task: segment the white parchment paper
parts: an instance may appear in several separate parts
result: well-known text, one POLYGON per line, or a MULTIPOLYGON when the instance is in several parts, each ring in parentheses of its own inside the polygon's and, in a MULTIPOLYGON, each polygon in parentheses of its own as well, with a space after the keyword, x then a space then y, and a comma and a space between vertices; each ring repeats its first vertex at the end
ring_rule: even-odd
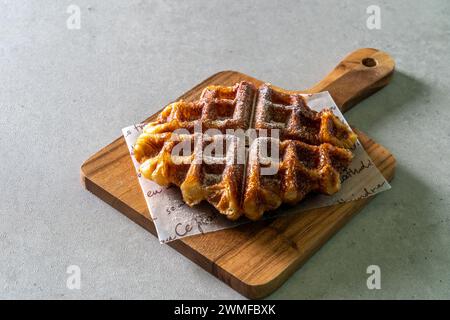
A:
MULTIPOLYGON (((141 187, 149 210, 156 227, 160 242, 164 243, 188 236, 229 228, 245 223, 251 223, 248 219, 242 218, 234 222, 230 221, 220 214, 210 205, 205 202, 194 207, 190 207, 184 203, 178 187, 162 187, 151 181, 146 179, 139 174, 139 164, 133 156, 133 146, 145 125, 140 124, 127 127, 122 130, 127 145, 130 151, 131 158, 136 169, 138 179, 141 187)), ((294 210, 277 210, 276 215, 281 215, 293 211, 298 212, 315 208, 333 205, 372 196, 380 192, 390 189, 390 186, 358 141, 354 153, 354 158, 350 166, 341 175, 342 185, 340 191, 331 196, 317 194, 309 197, 296 206, 294 210)), ((309 107, 317 112, 325 108, 329 108, 343 121, 347 123, 328 92, 324 92, 305 96, 309 107)))

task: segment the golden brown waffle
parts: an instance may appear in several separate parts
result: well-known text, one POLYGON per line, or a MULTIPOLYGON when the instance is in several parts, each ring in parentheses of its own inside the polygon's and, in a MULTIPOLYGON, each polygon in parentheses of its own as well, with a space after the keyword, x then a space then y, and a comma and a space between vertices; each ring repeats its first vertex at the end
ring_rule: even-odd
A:
MULTIPOLYGON (((244 159, 238 161, 239 138, 234 135, 220 135, 210 136, 199 134, 189 134, 183 135, 171 134, 171 136, 159 136, 155 139, 144 134, 142 139, 146 141, 145 157, 140 151, 138 156, 142 164, 140 170, 143 176, 163 186, 175 185, 180 187, 184 201, 191 206, 205 200, 213 205, 230 219, 237 219, 241 214, 241 191, 244 174, 244 159), (217 150, 223 150, 221 146, 226 147, 222 154, 208 152, 208 148, 215 145, 217 150), (184 149, 179 152, 173 151, 177 146, 184 149)), ((137 141, 135 150, 142 150, 143 141, 137 141)))
POLYGON ((163 186, 175 185, 180 187, 184 201, 191 206, 205 200, 212 204, 221 213, 234 220, 244 214, 253 221, 259 219, 265 211, 276 209, 283 203, 296 204, 311 192, 333 194, 340 189, 340 170, 348 166, 353 154, 345 148, 353 148, 357 136, 329 110, 318 112, 310 110, 302 96, 276 91, 267 85, 262 85, 258 92, 252 83, 241 82, 232 87, 210 86, 205 88, 199 100, 192 102, 178 101, 167 106, 155 121, 148 124, 134 146, 134 155, 141 164, 140 171, 143 176, 163 186), (248 157, 244 138, 227 133, 228 129, 245 129, 254 128, 258 137, 251 145, 248 157), (195 128, 201 124, 202 133, 209 129, 219 129, 214 135, 200 134, 195 128), (270 144, 269 155, 264 155, 262 146, 270 144), (280 129, 279 138, 274 135, 273 129, 280 129))
POLYGON ((169 105, 161 112, 156 121, 148 124, 144 131, 149 134, 167 132, 172 132, 177 129, 187 129, 191 134, 194 130, 195 126, 202 125, 203 131, 209 129, 218 129, 225 133, 227 129, 241 129, 245 130, 249 127, 254 98, 256 93, 256 89, 251 83, 245 82, 241 82, 232 87, 214 86, 209 86, 203 90, 199 101, 191 102, 186 102, 182 100, 169 105))
POLYGON ((356 143, 356 135, 328 109, 318 112, 312 110, 308 107, 304 98, 298 94, 289 94, 273 90, 271 87, 266 84, 260 87, 255 114, 255 128, 271 130, 276 129, 280 130, 280 138, 283 140, 288 139, 299 140, 309 144, 318 145, 322 143, 329 143, 341 147, 350 148, 356 143))
POLYGON ((331 195, 340 189, 340 176, 339 171, 350 164, 352 157, 351 151, 343 148, 336 147, 328 143, 324 143, 318 146, 311 145, 297 140, 287 140, 280 142, 272 138, 262 137, 255 140, 250 151, 247 167, 246 188, 243 203, 243 208, 246 216, 253 220, 258 220, 264 212, 278 208, 283 203, 295 204, 300 201, 310 192, 318 192, 331 195), (260 154, 260 146, 270 150, 270 139, 273 144, 278 144, 278 157, 265 157, 260 154), (261 175, 263 167, 268 168, 275 167, 276 174, 261 175))

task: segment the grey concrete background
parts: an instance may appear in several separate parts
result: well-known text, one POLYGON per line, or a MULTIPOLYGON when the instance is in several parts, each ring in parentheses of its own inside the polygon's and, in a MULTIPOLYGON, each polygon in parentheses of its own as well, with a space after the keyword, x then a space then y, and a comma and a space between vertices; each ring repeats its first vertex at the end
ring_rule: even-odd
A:
POLYGON ((308 299, 317 298, 450 298, 450 176, 449 172, 450 140, 450 68, 448 62, 450 31, 450 3, 446 1, 160 1, 15 1, 1 1, 0 11, 0 298, 147 298, 241 299, 240 295, 155 238, 81 187, 78 168, 87 157, 119 136, 121 127, 140 121, 211 74, 226 69, 238 70, 286 88, 305 88, 322 78, 347 53, 360 47, 375 47, 389 52, 396 59, 397 71, 390 85, 346 114, 350 122, 390 149, 399 161, 392 191, 381 194, 330 241, 280 289, 268 298, 308 299), (382 290, 368 290, 366 268, 372 264, 380 265, 382 275, 382 290), (81 8, 81 30, 66 29, 67 6, 73 3, 81 8), (381 7, 381 30, 368 30, 366 9, 371 3, 381 7), (81 266, 81 290, 69 290, 66 286, 68 265, 81 266))

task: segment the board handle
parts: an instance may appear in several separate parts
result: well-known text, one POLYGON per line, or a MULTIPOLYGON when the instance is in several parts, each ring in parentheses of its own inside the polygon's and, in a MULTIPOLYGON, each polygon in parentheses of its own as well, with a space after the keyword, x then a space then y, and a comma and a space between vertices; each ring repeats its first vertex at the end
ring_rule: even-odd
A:
POLYGON ((321 81, 305 92, 310 93, 315 93, 325 91, 329 91, 340 110, 344 112, 352 107, 366 97, 372 94, 385 86, 389 83, 395 67, 395 63, 392 57, 383 51, 371 48, 362 48, 351 53, 347 56, 321 81))

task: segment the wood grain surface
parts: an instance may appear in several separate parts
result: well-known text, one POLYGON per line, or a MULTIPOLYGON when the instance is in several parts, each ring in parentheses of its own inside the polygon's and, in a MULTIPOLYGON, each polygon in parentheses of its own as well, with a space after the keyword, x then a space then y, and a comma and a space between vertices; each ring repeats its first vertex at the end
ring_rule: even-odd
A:
MULTIPOLYGON (((356 213, 368 203, 373 196, 361 200, 279 217, 269 220, 241 225, 235 228, 179 239, 168 244, 245 296, 251 298, 263 298, 275 290, 356 213)), ((156 232, 148 211, 124 138, 120 137, 90 157, 81 167, 81 178, 84 187, 156 236, 156 232)), ((387 54, 375 49, 364 48, 349 54, 331 73, 310 89, 298 91, 279 89, 285 91, 310 93, 328 91, 342 111, 347 110, 359 101, 388 84, 394 69, 394 60, 387 54)), ((395 168, 395 159, 389 151, 358 130, 354 129, 364 147, 384 176, 389 180, 393 179, 395 168)), ((222 85, 230 85, 243 80, 251 81, 258 85, 264 82, 235 71, 223 71, 212 76, 174 100, 183 99, 189 101, 197 99, 204 87, 211 84, 222 85)), ((155 119, 156 114, 144 121, 155 119)))

